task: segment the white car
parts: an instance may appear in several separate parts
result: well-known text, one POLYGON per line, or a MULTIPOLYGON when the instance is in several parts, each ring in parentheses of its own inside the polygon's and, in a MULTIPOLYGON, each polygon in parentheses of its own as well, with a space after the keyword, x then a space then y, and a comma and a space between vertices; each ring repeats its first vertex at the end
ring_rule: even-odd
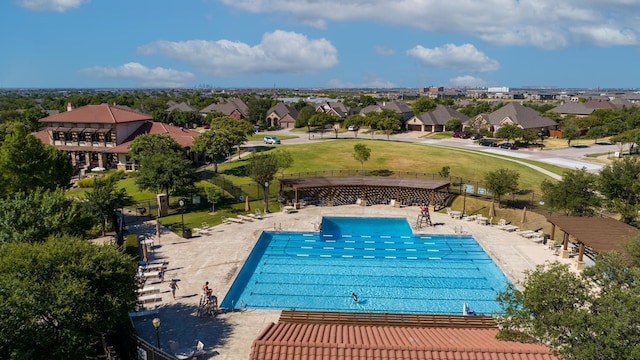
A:
POLYGON ((360 128, 356 125, 352 125, 348 127, 348 131, 356 131, 360 128))
POLYGON ((281 143, 280 139, 275 136, 265 136, 264 139, 264 143, 267 144, 279 144, 281 143))

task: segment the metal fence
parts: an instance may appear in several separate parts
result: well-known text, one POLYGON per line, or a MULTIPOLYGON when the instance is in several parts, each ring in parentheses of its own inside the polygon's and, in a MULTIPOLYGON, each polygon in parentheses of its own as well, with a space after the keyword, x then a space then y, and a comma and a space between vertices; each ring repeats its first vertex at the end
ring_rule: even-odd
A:
POLYGON ((175 356, 162 350, 157 348, 141 338, 135 335, 133 335, 136 346, 136 352, 138 360, 176 360, 179 359, 175 356))

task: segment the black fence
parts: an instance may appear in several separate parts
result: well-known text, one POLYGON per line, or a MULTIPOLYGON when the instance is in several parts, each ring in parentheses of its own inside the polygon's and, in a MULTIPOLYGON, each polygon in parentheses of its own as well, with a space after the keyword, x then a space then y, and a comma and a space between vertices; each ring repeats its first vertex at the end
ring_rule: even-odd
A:
POLYGON ((152 345, 138 336, 133 335, 136 346, 136 351, 137 359, 142 360, 177 360, 177 357, 158 348, 152 345))

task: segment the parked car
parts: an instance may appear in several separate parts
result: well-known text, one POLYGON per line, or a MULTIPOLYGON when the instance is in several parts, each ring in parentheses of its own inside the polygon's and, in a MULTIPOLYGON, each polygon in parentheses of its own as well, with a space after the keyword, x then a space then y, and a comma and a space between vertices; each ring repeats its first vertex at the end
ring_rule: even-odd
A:
POLYGON ((472 140, 478 140, 483 138, 483 136, 479 134, 475 133, 477 134, 471 134, 469 138, 472 140))
POLYGON ((467 132, 463 131, 456 131, 458 132, 454 132, 453 136, 454 138, 458 138, 465 139, 469 137, 469 134, 467 132))
POLYGON ((267 144, 279 144, 281 143, 280 139, 275 136, 265 136, 264 139, 264 143, 267 144))
POLYGON ((504 149, 517 150, 517 146, 513 143, 510 142, 500 143, 499 147, 504 149))
POLYGON ((356 125, 352 125, 348 127, 348 131, 355 131, 359 130, 359 127, 356 125))
POLYGON ((484 146, 493 147, 497 147, 498 145, 498 143, 492 140, 488 140, 487 139, 479 141, 479 145, 484 146))

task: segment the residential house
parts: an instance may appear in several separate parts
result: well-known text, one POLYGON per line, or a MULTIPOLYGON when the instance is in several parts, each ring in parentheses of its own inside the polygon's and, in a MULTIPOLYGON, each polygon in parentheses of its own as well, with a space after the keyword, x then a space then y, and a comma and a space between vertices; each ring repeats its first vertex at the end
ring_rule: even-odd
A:
POLYGON ((381 104, 371 105, 364 108, 360 111, 360 115, 365 115, 368 113, 373 111, 380 112, 385 109, 392 110, 402 114, 402 120, 403 126, 408 120, 412 118, 414 114, 412 109, 405 101, 396 101, 384 102, 381 104))
POLYGON ((438 104, 434 110, 411 117, 407 122, 407 130, 413 131, 430 132, 439 132, 446 131, 445 124, 451 118, 457 118, 463 123, 467 122, 470 119, 466 115, 456 110, 444 105, 438 104))
POLYGON ((85 170, 97 167, 107 168, 132 169, 133 165, 128 158, 128 148, 135 137, 144 134, 166 134, 172 137, 188 151, 199 133, 171 125, 153 122, 150 115, 145 114, 117 106, 107 105, 88 105, 75 109, 72 104, 68 104, 67 111, 40 119, 39 122, 45 126, 44 130, 33 134, 44 143, 53 145, 62 150, 67 151, 70 155, 72 163, 76 168, 85 170))
POLYGON ((165 111, 169 112, 176 111, 190 112, 199 113, 199 110, 188 103, 183 102, 181 103, 177 103, 173 105, 172 105, 165 111))
POLYGON ((229 116, 238 119, 245 119, 248 114, 248 107, 245 102, 238 98, 228 98, 219 103, 212 104, 199 111, 203 117, 212 112, 218 112, 222 113, 226 116, 229 116))
POLYGON ((584 102, 576 102, 570 101, 565 103, 564 103, 553 108, 548 111, 553 112, 559 114, 563 118, 569 115, 572 115, 578 117, 585 117, 589 115, 595 111, 595 108, 587 106, 584 102))
POLYGON ((315 112, 321 112, 325 113, 342 118, 345 118, 351 114, 351 109, 342 102, 323 102, 316 105, 315 112))
POLYGON ((298 115, 298 111, 290 105, 280 102, 273 107, 267 111, 267 126, 271 128, 280 128, 278 127, 292 128, 295 126, 295 122, 298 115))
POLYGON ((516 102, 511 102, 489 114, 481 114, 467 121, 464 126, 479 130, 483 128, 495 133, 499 128, 508 124, 516 125, 525 130, 532 129, 541 130, 542 128, 546 132, 557 127, 557 123, 553 120, 542 116, 535 110, 516 102))

